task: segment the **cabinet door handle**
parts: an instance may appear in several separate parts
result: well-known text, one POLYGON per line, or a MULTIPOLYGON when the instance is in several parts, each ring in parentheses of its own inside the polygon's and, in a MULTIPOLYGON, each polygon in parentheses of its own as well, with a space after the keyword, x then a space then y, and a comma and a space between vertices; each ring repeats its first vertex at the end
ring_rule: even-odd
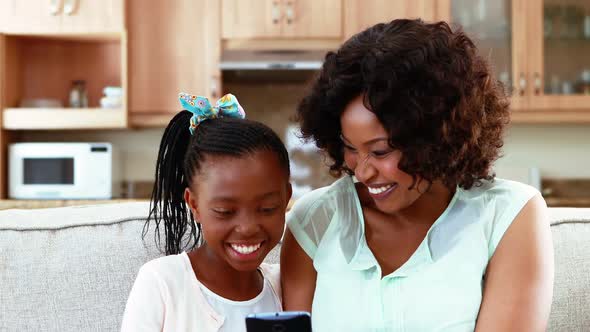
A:
POLYGON ((534 94, 536 95, 540 95, 541 93, 542 82, 541 75, 537 72, 535 72, 534 75, 534 94))
POLYGON ((520 96, 524 96, 526 91, 527 82, 526 77, 524 73, 521 73, 519 79, 519 94, 520 96))
POLYGON ((273 24, 279 24, 281 16, 280 5, 280 1, 273 1, 271 12, 271 15, 273 24))
POLYGON ((286 6, 286 14, 287 24, 291 24, 294 22, 295 18, 295 14, 294 1, 287 1, 286 6))
POLYGON ((49 5, 51 15, 55 15, 54 16, 59 14, 62 8, 62 1, 60 0, 51 0, 50 3, 50 7, 49 5))
POLYGON ((77 0, 65 0, 64 8, 64 12, 68 15, 73 15, 77 7, 77 0))

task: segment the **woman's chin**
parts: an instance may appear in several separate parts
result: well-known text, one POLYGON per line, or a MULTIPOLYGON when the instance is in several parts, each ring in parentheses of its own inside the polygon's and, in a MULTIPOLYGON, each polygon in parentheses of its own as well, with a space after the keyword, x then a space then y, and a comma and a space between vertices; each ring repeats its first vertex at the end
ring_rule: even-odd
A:
POLYGON ((375 207, 381 212, 385 214, 393 214, 397 213, 405 208, 400 204, 400 203, 399 199, 397 200, 392 197, 390 199, 382 200, 374 200, 375 207))

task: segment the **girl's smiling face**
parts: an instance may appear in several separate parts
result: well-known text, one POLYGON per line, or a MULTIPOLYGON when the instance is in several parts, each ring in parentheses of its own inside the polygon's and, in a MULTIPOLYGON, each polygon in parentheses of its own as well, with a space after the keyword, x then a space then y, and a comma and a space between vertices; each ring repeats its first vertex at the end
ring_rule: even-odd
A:
POLYGON ((260 150, 248 155, 238 157, 226 156, 207 156, 202 165, 200 173, 193 178, 193 183, 185 191, 185 197, 197 222, 201 224, 202 234, 205 241, 203 247, 222 264, 226 264, 237 271, 248 271, 257 269, 271 249, 277 245, 283 234, 285 222, 285 211, 291 195, 291 186, 287 175, 274 152, 266 150, 260 150))

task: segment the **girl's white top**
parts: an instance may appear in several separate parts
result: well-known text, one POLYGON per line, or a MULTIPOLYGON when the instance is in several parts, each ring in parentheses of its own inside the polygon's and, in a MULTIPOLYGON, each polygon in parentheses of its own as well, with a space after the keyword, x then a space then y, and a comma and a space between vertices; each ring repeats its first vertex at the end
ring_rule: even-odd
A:
POLYGON ((279 266, 275 264, 271 265, 263 263, 260 267, 264 280, 263 290, 259 295, 249 301, 234 301, 226 299, 214 293, 205 287, 196 277, 187 254, 165 256, 151 261, 141 267, 128 299, 122 323, 121 331, 186 331, 205 332, 246 331, 245 324, 245 317, 251 313, 274 312, 282 310, 280 293, 279 266))

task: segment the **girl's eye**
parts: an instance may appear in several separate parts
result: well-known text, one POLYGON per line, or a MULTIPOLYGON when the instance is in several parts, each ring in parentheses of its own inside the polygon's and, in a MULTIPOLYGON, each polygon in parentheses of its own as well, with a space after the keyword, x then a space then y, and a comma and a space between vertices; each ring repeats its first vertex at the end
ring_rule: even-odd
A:
POLYGON ((225 217, 229 216, 233 214, 233 211, 228 209, 218 208, 213 208, 212 211, 218 215, 221 216, 225 217))
POLYGON ((260 210, 261 212, 266 214, 270 214, 274 212, 278 209, 278 206, 273 206, 271 207, 262 207, 260 210))

